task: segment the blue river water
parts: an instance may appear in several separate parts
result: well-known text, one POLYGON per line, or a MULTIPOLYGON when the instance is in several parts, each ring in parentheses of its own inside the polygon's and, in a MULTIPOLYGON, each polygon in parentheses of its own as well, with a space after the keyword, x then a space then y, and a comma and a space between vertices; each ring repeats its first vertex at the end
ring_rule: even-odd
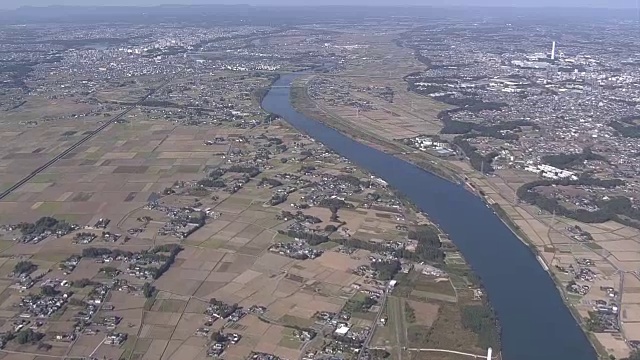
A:
POLYGON ((360 143, 326 126, 295 111, 290 104, 290 84, 298 75, 282 75, 264 99, 262 105, 265 110, 281 116, 290 124, 365 169, 378 176, 403 193, 447 233, 482 280, 490 301, 498 316, 502 327, 502 356, 506 360, 594 360, 597 356, 588 340, 563 302, 550 276, 545 272, 532 253, 486 205, 483 201, 460 186, 442 179, 398 158, 360 143))

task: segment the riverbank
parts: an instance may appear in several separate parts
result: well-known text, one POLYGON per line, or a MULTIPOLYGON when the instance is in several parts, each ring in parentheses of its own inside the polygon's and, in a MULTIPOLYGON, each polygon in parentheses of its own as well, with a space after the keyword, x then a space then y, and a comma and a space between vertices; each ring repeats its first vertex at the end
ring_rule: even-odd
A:
POLYGON ((588 337, 592 346, 602 358, 608 357, 607 352, 594 336, 587 331, 584 319, 569 301, 568 295, 562 283, 550 268, 538 246, 516 222, 502 207, 498 202, 505 199, 494 199, 480 190, 483 186, 487 186, 487 181, 480 181, 474 176, 468 176, 468 172, 460 170, 440 159, 425 160, 426 154, 417 152, 413 149, 396 142, 391 141, 366 130, 351 125, 315 103, 309 96, 306 84, 309 78, 304 81, 298 81, 291 91, 291 102, 294 108, 299 112, 317 120, 357 141, 367 144, 372 144, 377 148, 385 152, 398 157, 448 181, 456 183, 467 182, 471 185, 468 191, 481 198, 493 211, 498 217, 513 233, 518 239, 530 249, 540 266, 554 282, 556 288, 577 324, 588 337))
POLYGON ((400 158, 430 172, 431 173, 444 179, 456 183, 460 183, 465 179, 444 164, 440 158, 434 157, 424 153, 419 153, 414 149, 408 146, 382 138, 361 128, 357 128, 349 125, 342 121, 336 116, 319 108, 307 93, 306 80, 300 79, 291 88, 291 105, 300 113, 313 118, 355 140, 382 151, 400 158))
MULTIPOLYGON (((428 262, 432 266, 441 267, 447 274, 443 276, 426 275, 424 261, 414 264, 415 268, 407 272, 396 274, 397 286, 389 296, 390 301, 386 303, 382 313, 389 325, 380 327, 376 331, 372 339, 373 348, 385 347, 395 352, 397 358, 410 357, 409 348, 439 348, 443 351, 453 349, 462 349, 483 358, 487 348, 493 347, 493 359, 502 359, 500 340, 500 326, 493 310, 486 297, 486 292, 481 286, 479 279, 458 249, 448 240, 448 236, 403 192, 390 186, 393 192, 402 202, 404 207, 419 215, 421 222, 435 231, 448 260, 428 262), (404 329, 402 337, 389 331, 395 328, 404 329)), ((331 241, 337 244, 356 242, 356 247, 377 247, 377 240, 373 242, 356 240, 361 236, 369 237, 363 233, 358 233, 352 237, 331 241)), ((375 236, 380 238, 391 236, 395 232, 390 228, 375 236)), ((380 149, 380 145, 369 142, 367 145, 380 149)), ((420 252, 410 253, 408 258, 415 258, 420 252)), ((399 154, 399 148, 394 148, 398 152, 388 151, 384 153, 399 154)), ((301 132, 313 137, 313 134, 297 128, 301 132)), ((349 231, 355 230, 349 226, 349 231)))

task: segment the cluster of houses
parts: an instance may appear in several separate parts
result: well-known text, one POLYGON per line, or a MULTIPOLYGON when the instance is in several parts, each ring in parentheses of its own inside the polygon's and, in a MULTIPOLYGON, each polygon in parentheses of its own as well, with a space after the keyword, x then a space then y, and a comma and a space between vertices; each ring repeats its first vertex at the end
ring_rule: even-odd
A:
POLYGON ((89 323, 98 310, 101 305, 105 300, 108 293, 109 289, 107 285, 102 284, 93 289, 87 297, 85 301, 85 306, 83 310, 78 311, 74 318, 81 321, 85 323, 89 323))
POLYGON ((352 270, 355 275, 361 276, 367 278, 375 278, 376 274, 376 272, 371 266, 367 265, 361 265, 356 268, 352 270))
POLYGON ((18 305, 21 310, 19 317, 24 318, 29 318, 33 317, 38 318, 48 318, 53 315, 66 304, 70 295, 69 293, 60 293, 54 296, 38 295, 29 295, 22 297, 20 302, 18 305))
POLYGON ((110 231, 105 231, 101 233, 101 237, 103 241, 110 242, 116 242, 120 239, 122 235, 109 232, 110 231))
POLYGON ((53 230, 45 230, 39 233, 35 233, 21 236, 18 240, 18 242, 25 243, 37 244, 51 236, 55 236, 57 238, 61 237, 70 233, 80 228, 78 225, 72 224, 69 228, 53 230))
POLYGON ((284 360, 279 357, 275 355, 266 353, 258 352, 251 352, 248 358, 250 360, 284 360))
MULTIPOLYGON (((330 341, 326 343, 322 350, 322 355, 334 356, 351 354, 355 354, 360 352, 364 343, 369 336, 371 330, 369 327, 361 328, 357 328, 350 323, 351 317, 349 313, 344 311, 337 313, 323 311, 315 314, 315 318, 317 322, 324 326, 329 326, 333 328, 331 335, 330 341)), ((379 295, 374 292, 373 296, 379 295)))
POLYGON ((582 230, 579 226, 575 225, 577 226, 570 226, 566 228, 572 238, 577 241, 581 242, 585 242, 593 240, 592 236, 589 232, 582 230))
POLYGON ((295 329, 292 334, 292 336, 296 338, 301 342, 303 343, 312 339, 317 335, 314 331, 302 329, 295 329))
POLYGON ((346 312, 335 313, 323 311, 315 314, 315 319, 325 326, 333 326, 332 338, 334 341, 330 342, 325 349, 324 352, 328 354, 334 354, 339 350, 337 349, 348 350, 354 353, 358 352, 362 345, 369 335, 370 329, 366 328, 356 330, 354 326, 348 322, 352 316, 346 312))
MULTIPOLYGON (((442 277, 447 277, 448 275, 446 272, 433 266, 427 264, 423 264, 419 266, 423 267, 422 268, 422 274, 427 276, 442 277)), ((403 271, 401 270, 401 272, 405 272, 403 271)))
POLYGON ((12 285, 12 288, 16 288, 22 291, 29 289, 35 285, 35 281, 30 275, 30 274, 29 274, 24 273, 20 274, 16 283, 12 285))
MULTIPOLYGON (((91 232, 79 232, 74 235, 72 242, 75 244, 88 244, 92 242, 97 238, 98 238, 98 234, 91 232)), ((103 241, 110 242, 117 242, 121 238, 122 234, 117 234, 107 231, 101 231, 100 237, 103 241)), ((85 227, 89 229, 93 229, 93 227, 87 227, 85 227)))
MULTIPOLYGON (((266 307, 257 305, 253 305, 247 311, 236 304, 231 305, 215 299, 211 299, 209 306, 205 311, 207 318, 203 327, 197 329, 195 335, 198 336, 210 336, 211 330, 209 327, 212 326, 215 321, 219 319, 228 321, 223 328, 240 320, 249 313, 257 315, 261 315, 266 311, 266 307)), ((239 333, 226 333, 218 332, 212 338, 212 342, 209 346, 207 352, 207 356, 220 358, 229 345, 237 344, 242 337, 239 333)))
POLYGON ((101 284, 94 288, 87 297, 87 303, 92 304, 98 305, 103 303, 109 291, 109 286, 105 284, 101 284))
POLYGON ((371 329, 368 327, 361 329, 355 330, 355 328, 349 324, 345 323, 339 323, 335 329, 331 336, 332 341, 326 343, 322 349, 323 354, 331 356, 345 357, 345 358, 358 353, 362 350, 363 345, 370 334, 371 329))
POLYGON ((576 261, 578 265, 587 267, 590 266, 594 266, 595 264, 594 260, 586 258, 577 258, 576 261))
POLYGON ((589 266, 594 266, 593 260, 589 259, 577 259, 577 264, 580 266, 576 269, 572 264, 567 268, 556 266, 559 271, 564 273, 573 275, 575 281, 571 281, 566 285, 566 290, 570 293, 581 295, 585 295, 589 292, 591 288, 589 285, 576 283, 576 281, 587 282, 592 282, 596 280, 597 275, 589 266))
POLYGON ((595 280, 597 275, 594 271, 589 268, 583 267, 579 267, 577 271, 575 271, 575 278, 576 280, 585 281, 591 282, 595 280))
POLYGON ((589 292, 590 288, 590 286, 589 285, 579 284, 574 281, 570 281, 566 286, 566 288, 567 292, 579 295, 585 295, 589 292))
POLYGON ((84 228, 89 229, 106 229, 109 224, 111 221, 110 219, 106 218, 99 218, 93 226, 87 226, 84 228))
POLYGON ((275 206, 280 204, 284 202, 288 199, 288 195, 298 190, 296 187, 290 186, 282 187, 273 190, 271 198, 264 203, 270 206, 275 206))
POLYGON ((240 307, 236 304, 231 305, 223 302, 216 299, 211 299, 210 304, 206 310, 205 309, 205 314, 209 316, 209 321, 213 322, 219 319, 225 319, 231 322, 237 322, 247 314, 247 311, 240 307))
POLYGON ((67 333, 59 333, 54 336, 53 337, 54 340, 60 342, 64 342, 69 343, 75 340, 77 336, 75 333, 71 332, 67 333))
POLYGON ((321 323, 325 325, 337 326, 339 322, 348 321, 351 319, 350 313, 344 312, 335 313, 333 312, 322 311, 315 314, 314 317, 321 323))
MULTIPOLYGON (((227 320, 225 326, 237 322, 249 313, 262 314, 266 309, 265 307, 254 305, 247 311, 236 304, 231 305, 215 299, 210 299, 210 303, 204 314, 208 316, 205 322, 205 327, 200 328, 196 331, 196 335, 201 336, 208 336, 211 330, 209 328, 218 319, 227 320)), ((235 333, 226 333, 218 332, 214 338, 212 335, 212 342, 207 351, 207 355, 211 357, 220 357, 228 346, 230 344, 237 344, 240 340, 242 335, 235 333)))
POLYGON ((525 166, 524 170, 530 172, 538 174, 545 178, 552 179, 562 179, 567 178, 571 180, 577 180, 578 178, 574 172, 557 168, 549 165, 543 164, 539 164, 537 165, 531 165, 525 166))
POLYGON ((127 274, 138 279, 145 280, 153 279, 156 274, 156 269, 135 264, 130 264, 128 269, 127 274))
MULTIPOLYGON (((208 349, 207 354, 210 357, 220 357, 223 353, 226 348, 231 344, 237 344, 242 337, 240 334, 234 333, 225 333, 219 332, 208 349)), ((199 330, 208 334, 209 330, 205 328, 200 328, 196 333, 197 334, 199 330)))
POLYGON ((365 341, 369 335, 370 328, 365 328, 361 330, 356 331, 353 326, 348 323, 344 322, 339 322, 336 327, 332 335, 333 339, 339 342, 344 343, 355 345, 353 348, 353 352, 357 352, 362 346, 358 346, 365 342, 365 341))
POLYGON ((187 219, 173 219, 163 225, 158 231, 158 235, 163 236, 170 235, 175 237, 179 239, 185 239, 204 225, 203 223, 198 222, 198 220, 190 217, 187 219))
POLYGON ((111 315, 110 316, 106 316, 101 319, 97 323, 97 325, 105 326, 107 329, 113 331, 122 320, 122 317, 111 315))
POLYGON ((618 303, 619 299, 619 292, 612 287, 604 286, 599 289, 604 292, 609 299, 609 300, 598 299, 593 302, 593 309, 590 313, 591 321, 594 321, 598 323, 599 327, 596 331, 601 332, 620 332, 619 310, 620 311, 618 303))
POLYGON ((126 333, 112 332, 108 333, 104 341, 104 344, 111 345, 119 346, 123 344, 127 339, 128 335, 126 333))
POLYGON ((199 229, 203 226, 207 217, 212 213, 210 209, 204 210, 192 207, 173 207, 159 204, 157 201, 150 201, 145 207, 145 209, 154 210, 164 212, 169 216, 170 220, 164 224, 158 231, 158 235, 164 236, 168 235, 173 236, 179 239, 184 239, 199 229))
POLYGON ((455 151, 450 148, 448 143, 444 141, 439 140, 432 137, 424 136, 413 137, 415 138, 404 139, 404 143, 412 147, 425 152, 430 152, 442 157, 451 156, 455 155, 455 151))
POLYGON ((97 237, 98 236, 94 233, 88 232, 79 232, 74 235, 74 237, 72 241, 74 244, 88 244, 94 241, 97 237))
POLYGON ((314 259, 322 255, 324 251, 310 247, 306 241, 296 238, 293 242, 280 243, 276 243, 269 247, 269 251, 273 253, 279 254, 285 256, 295 259, 301 260, 310 259, 314 259))

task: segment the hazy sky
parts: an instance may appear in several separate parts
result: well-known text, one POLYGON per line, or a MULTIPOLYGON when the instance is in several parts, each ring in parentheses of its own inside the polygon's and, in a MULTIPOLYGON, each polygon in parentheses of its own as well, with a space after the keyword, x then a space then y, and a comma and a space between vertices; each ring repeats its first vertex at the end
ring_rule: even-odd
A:
POLYGON ((380 5, 468 5, 477 6, 481 5, 492 6, 560 6, 575 7, 634 8, 637 0, 110 0, 106 1, 102 0, 0 0, 0 8, 9 9, 24 6, 73 5, 133 5, 146 6, 164 4, 239 4, 262 5, 380 5))

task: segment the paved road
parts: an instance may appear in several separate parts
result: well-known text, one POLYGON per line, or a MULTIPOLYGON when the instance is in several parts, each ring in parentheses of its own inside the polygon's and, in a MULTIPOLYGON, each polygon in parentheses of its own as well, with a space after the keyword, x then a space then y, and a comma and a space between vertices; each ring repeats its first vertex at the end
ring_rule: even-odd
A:
POLYGON ((0 194, 0 200, 2 200, 20 187, 45 170, 80 146, 92 138, 110 125, 122 118, 142 102, 149 98, 160 89, 168 84, 172 80, 167 80, 156 88, 152 90, 135 104, 129 107, 100 126, 75 143, 43 165, 34 170, 28 175, 1 193, 0 194))
MULTIPOLYGON (((439 352, 455 354, 467 356, 477 358, 485 358, 486 360, 487 355, 480 355, 469 353, 451 350, 442 349, 420 348, 407 348, 406 350, 410 351, 431 352, 439 352)), ((494 356, 493 355, 492 359, 498 357, 494 356)))
POLYGON ((386 305, 388 296, 387 291, 385 291, 380 303, 380 309, 377 314, 372 326, 369 334, 362 347, 362 350, 358 353, 357 360, 361 360, 364 354, 364 350, 368 348, 373 337, 377 326, 378 326, 386 305))

